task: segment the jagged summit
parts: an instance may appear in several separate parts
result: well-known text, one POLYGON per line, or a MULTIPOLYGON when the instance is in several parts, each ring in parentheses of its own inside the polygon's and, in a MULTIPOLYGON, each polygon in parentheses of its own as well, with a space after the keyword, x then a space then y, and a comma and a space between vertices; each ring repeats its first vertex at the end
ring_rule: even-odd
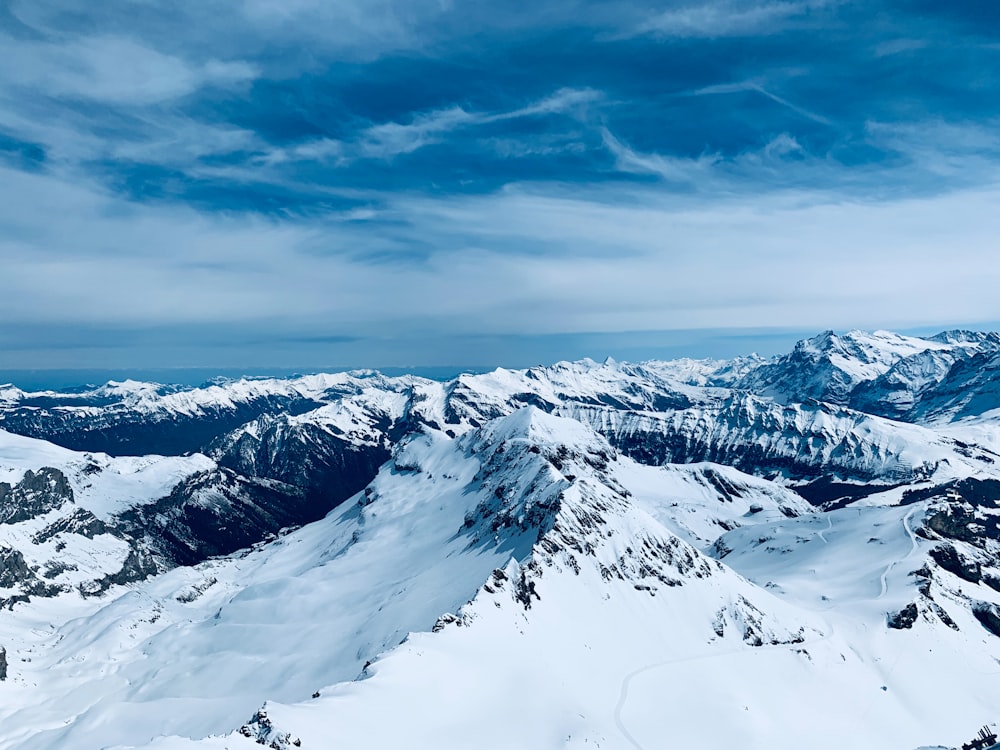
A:
POLYGON ((521 408, 507 416, 498 418, 490 422, 479 431, 477 442, 498 444, 515 440, 524 440, 535 445, 544 444, 554 446, 594 447, 610 449, 605 440, 601 438, 588 426, 576 420, 551 414, 530 405, 521 408))
POLYGON ((985 332, 957 329, 944 331, 932 336, 928 337, 929 340, 946 344, 966 344, 974 346, 978 346, 989 345, 993 347, 1000 347, 1000 333, 994 332, 985 332))

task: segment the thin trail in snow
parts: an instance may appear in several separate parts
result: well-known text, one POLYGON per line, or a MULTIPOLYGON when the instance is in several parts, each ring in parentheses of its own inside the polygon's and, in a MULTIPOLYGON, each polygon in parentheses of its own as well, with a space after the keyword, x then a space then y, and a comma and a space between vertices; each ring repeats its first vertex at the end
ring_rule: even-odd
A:
POLYGON ((821 530, 823 531, 816 532, 816 536, 823 541, 824 544, 828 544, 825 534, 832 530, 833 523, 832 522, 832 517, 828 513, 827 518, 828 523, 826 529, 821 530))
MULTIPOLYGON (((910 557, 917 551, 918 545, 916 536, 910 525, 910 520, 918 508, 913 508, 906 514, 902 520, 903 526, 911 542, 911 549, 903 558, 890 562, 881 576, 881 591, 878 597, 880 600, 887 592, 887 577, 897 563, 904 561, 910 557)), ((884 678, 888 684, 889 680, 905 653, 900 652, 895 659, 885 674, 884 678)), ((872 701, 861 716, 859 721, 863 722, 876 704, 872 701)))
POLYGON ((911 527, 909 522, 916 510, 912 509, 907 513, 902 522, 905 530, 911 542, 911 550, 907 555, 899 560, 894 560, 889 563, 881 575, 880 579, 881 589, 878 599, 882 598, 886 595, 888 586, 887 581, 888 576, 896 565, 900 562, 907 559, 916 552, 918 546, 916 536, 911 527))
POLYGON ((622 711, 627 700, 631 681, 637 676, 645 672, 670 663, 672 662, 662 662, 643 667, 628 674, 622 681, 619 698, 614 714, 615 722, 619 731, 626 740, 637 750, 645 750, 645 748, 633 737, 625 726, 621 717, 622 711))
POLYGON ((780 644, 773 646, 750 647, 746 646, 740 648, 667 660, 646 665, 627 674, 622 680, 619 698, 614 711, 614 717, 617 728, 629 743, 637 750, 647 750, 629 731, 622 720, 622 712, 628 700, 632 680, 640 675, 669 665, 735 655, 765 653, 777 649, 800 649, 807 645, 819 643, 832 637, 834 630, 830 624, 826 623, 828 631, 809 644, 797 643, 780 644))

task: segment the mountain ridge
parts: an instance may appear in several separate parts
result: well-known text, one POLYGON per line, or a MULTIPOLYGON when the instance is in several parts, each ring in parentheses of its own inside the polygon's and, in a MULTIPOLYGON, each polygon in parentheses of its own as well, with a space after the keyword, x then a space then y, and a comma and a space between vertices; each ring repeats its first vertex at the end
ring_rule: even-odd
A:
POLYGON ((437 747, 446 742, 496 746, 641 748, 697 742, 709 718, 695 696, 719 692, 710 717, 722 743, 760 736, 770 748, 799 747, 831 713, 838 723, 829 740, 847 744, 860 729, 872 746, 911 749, 986 721, 1000 697, 989 677, 1000 662, 1000 422, 996 335, 949 331, 928 339, 856 332, 820 334, 778 358, 630 363, 591 360, 459 376, 445 382, 366 371, 267 381, 235 381, 189 390, 125 381, 71 395, 0 390, 0 637, 8 677, 0 683, 0 748, 125 747, 327 747, 334 734, 342 745, 437 747), (496 710, 530 685, 533 708, 518 702, 523 721, 496 724, 496 710), (10 433, 10 428, 111 448, 110 453, 10 433), (181 455, 128 455, 157 443, 181 455), (684 708, 661 721, 663 702, 684 708))

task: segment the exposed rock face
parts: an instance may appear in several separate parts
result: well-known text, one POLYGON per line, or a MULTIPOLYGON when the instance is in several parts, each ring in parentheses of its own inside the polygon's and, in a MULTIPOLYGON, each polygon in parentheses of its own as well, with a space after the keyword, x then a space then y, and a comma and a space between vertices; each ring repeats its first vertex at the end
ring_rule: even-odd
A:
MULTIPOLYGON (((665 413, 640 412, 576 405, 562 406, 557 413, 583 421, 605 436, 616 449, 643 464, 707 462, 722 463, 759 476, 782 474, 801 481, 833 476, 854 481, 885 485, 918 480, 933 473, 936 464, 906 459, 907 446, 914 444, 913 428, 858 412, 817 402, 784 406, 746 394, 735 394, 711 404, 665 413)), ((938 443, 941 462, 967 459, 954 445, 927 431, 917 439, 938 443)))
POLYGON ((934 388, 922 394, 914 414, 908 415, 911 419, 958 419, 982 414, 1000 406, 1000 353, 996 352, 997 341, 991 338, 982 351, 958 360, 934 388))
POLYGON ((61 534, 79 534, 91 539, 97 536, 108 532, 108 526, 89 511, 82 508, 75 508, 71 514, 59 518, 32 537, 32 542, 36 544, 42 544, 61 534))
POLYGON ((982 577, 981 564, 977 561, 968 559, 959 553, 953 544, 943 544, 931 550, 930 555, 942 568, 971 583, 979 583, 982 577))
POLYGON ((132 548, 118 573, 117 572, 106 576, 98 580, 81 584, 79 588, 81 594, 85 596, 96 596, 104 593, 113 585, 121 585, 142 580, 158 572, 158 568, 149 554, 132 548))
POLYGON ((322 405, 308 398, 276 395, 248 399, 243 402, 224 402, 187 413, 167 410, 138 410, 128 403, 103 403, 97 413, 75 410, 72 401, 58 401, 40 408, 20 406, 0 412, 0 428, 19 434, 44 439, 71 450, 101 452, 113 455, 143 455, 150 454, 175 455, 200 450, 218 436, 266 413, 273 412, 301 413, 322 405))
POLYGON ((7 547, 0 547, 0 588, 13 588, 35 578, 34 574, 28 566, 22 553, 15 549, 7 547))
POLYGON ((73 502, 73 492, 64 474, 56 468, 45 467, 34 471, 27 471, 21 481, 12 487, 9 483, 0 483, 0 523, 12 524, 31 519, 60 507, 67 502, 73 502))
POLYGON ((872 380, 861 383, 850 395, 850 406, 865 412, 908 421, 918 418, 921 412, 928 409, 927 402, 939 395, 935 392, 940 383, 959 362, 971 356, 964 348, 958 347, 948 350, 928 350, 899 360, 884 374, 872 380))
POLYGON ((245 476, 275 480, 302 490, 316 510, 298 523, 308 522, 320 517, 344 500, 362 489, 373 479, 378 469, 390 456, 389 432, 393 421, 386 415, 377 415, 363 435, 351 435, 318 418, 314 421, 294 421, 284 417, 265 417, 221 439, 213 448, 213 454, 219 464, 245 476))
POLYGON ((49 584, 39 579, 35 572, 27 563, 22 553, 18 550, 8 547, 0 547, 0 588, 11 589, 17 592, 8 597, 0 597, 0 609, 13 607, 16 603, 26 601, 32 596, 52 596, 64 590, 62 587, 49 584))
POLYGON ((138 506, 116 517, 116 525, 133 538, 141 541, 168 565, 192 565, 215 555, 229 554, 258 542, 288 526, 296 526, 320 517, 330 508, 316 508, 303 490, 277 481, 243 477, 227 469, 219 469, 194 475, 179 484, 167 497, 150 504, 138 506))
POLYGON ((287 732, 283 732, 275 728, 267 713, 265 705, 252 716, 250 720, 239 729, 238 733, 244 737, 252 739, 259 745, 263 745, 274 750, 289 750, 301 747, 302 741, 287 732))
POLYGON ((912 628, 918 617, 919 612, 916 603, 910 603, 900 611, 888 617, 887 622, 888 627, 895 629, 908 629, 912 628))
POLYGON ((7 653, 4 647, 0 646, 0 681, 6 680, 8 673, 8 668, 7 653))
POLYGON ((984 602, 980 602, 973 607, 973 613, 977 620, 991 633, 996 636, 1000 637, 1000 609, 997 605, 984 602))

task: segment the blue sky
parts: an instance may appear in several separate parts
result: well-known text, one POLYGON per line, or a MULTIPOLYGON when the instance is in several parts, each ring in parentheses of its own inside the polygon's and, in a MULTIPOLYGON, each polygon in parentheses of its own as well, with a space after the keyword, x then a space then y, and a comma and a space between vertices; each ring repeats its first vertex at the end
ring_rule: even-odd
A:
POLYGON ((825 329, 982 327, 997 322, 1000 274, 1000 6, 983 2, 785 0, 684 3, 413 0, 204 0, 200 2, 7 0, 0 13, 0 369, 521 365, 579 356, 632 358, 779 350, 797 336, 825 329))

